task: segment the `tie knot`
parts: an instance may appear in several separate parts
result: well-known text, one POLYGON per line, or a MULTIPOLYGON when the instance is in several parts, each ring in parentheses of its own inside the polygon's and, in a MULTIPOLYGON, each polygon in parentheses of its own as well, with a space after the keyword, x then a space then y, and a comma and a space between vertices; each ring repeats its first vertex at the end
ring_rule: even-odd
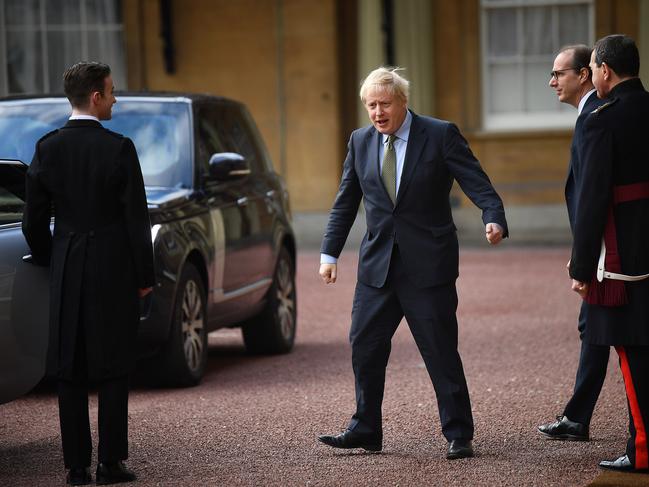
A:
POLYGON ((391 134, 387 136, 387 145, 388 147, 392 147, 394 142, 397 137, 393 134, 391 134))

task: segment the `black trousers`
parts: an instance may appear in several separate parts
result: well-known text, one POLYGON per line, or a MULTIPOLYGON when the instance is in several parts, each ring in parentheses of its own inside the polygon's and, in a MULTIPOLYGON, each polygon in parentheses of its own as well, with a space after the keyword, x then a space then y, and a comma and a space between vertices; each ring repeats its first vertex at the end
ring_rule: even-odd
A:
POLYGON ((630 437, 627 443, 626 453, 636 469, 649 469, 648 433, 649 425, 649 346, 615 346, 619 358, 620 366, 624 380, 629 412, 629 425, 630 437))
MULTIPOLYGON (((87 368, 86 353, 83 334, 79 332, 75 352, 73 376, 70 380, 59 379, 58 387, 59 413, 65 468, 89 467, 91 463, 92 445, 88 406, 89 383, 87 377, 87 368)), ((98 462, 109 463, 125 460, 128 456, 128 377, 124 376, 103 381, 93 384, 98 390, 98 462)))
POLYGON ((454 439, 472 439, 474 430, 470 401, 462 364, 457 348, 458 342, 458 327, 456 318, 457 296, 454 282, 423 289, 415 287, 408 278, 397 247, 393 251, 387 283, 381 288, 374 288, 358 281, 353 304, 350 337, 352 348, 352 363, 355 376, 356 400, 357 408, 348 427, 355 432, 372 433, 382 437, 382 421, 381 406, 384 392, 385 372, 391 349, 391 340, 401 320, 405 317, 423 359, 436 393, 443 434, 450 441, 454 439))
POLYGON ((579 317, 578 329, 582 338, 580 356, 573 394, 566 406, 563 413, 569 419, 586 425, 590 424, 593 412, 605 379, 610 353, 610 346, 592 345, 583 340, 583 336, 586 324, 587 305, 582 305, 579 317))

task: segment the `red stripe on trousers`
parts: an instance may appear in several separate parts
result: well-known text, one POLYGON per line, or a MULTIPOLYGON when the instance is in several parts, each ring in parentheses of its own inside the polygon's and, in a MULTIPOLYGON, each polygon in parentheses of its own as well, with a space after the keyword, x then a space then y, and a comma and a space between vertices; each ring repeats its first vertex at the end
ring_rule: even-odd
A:
POLYGON ((649 456, 647 444, 647 436, 641 412, 632 378, 631 371, 625 349, 620 346, 615 346, 616 350, 620 358, 620 364, 624 380, 627 396, 636 433, 635 444, 635 469, 644 469, 649 468, 649 456))

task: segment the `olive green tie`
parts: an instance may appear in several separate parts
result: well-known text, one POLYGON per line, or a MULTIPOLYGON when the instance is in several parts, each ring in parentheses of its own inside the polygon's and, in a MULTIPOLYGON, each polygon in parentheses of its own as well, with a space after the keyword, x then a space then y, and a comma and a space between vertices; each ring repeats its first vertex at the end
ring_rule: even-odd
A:
POLYGON ((387 145, 384 151, 382 168, 382 172, 381 174, 384 185, 394 205, 396 201, 396 154, 393 143, 396 137, 395 135, 389 135, 387 141, 387 145))

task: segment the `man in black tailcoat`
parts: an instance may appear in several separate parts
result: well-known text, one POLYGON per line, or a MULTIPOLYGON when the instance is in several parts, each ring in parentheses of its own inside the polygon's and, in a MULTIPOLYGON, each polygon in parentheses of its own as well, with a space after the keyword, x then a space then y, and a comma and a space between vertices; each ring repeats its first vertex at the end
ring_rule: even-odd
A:
MULTIPOLYGON (((576 204, 581 190, 582 158, 584 150, 584 122, 591 112, 604 103, 596 94, 589 65, 592 49, 584 45, 574 45, 562 48, 555 58, 549 84, 555 90, 560 101, 574 106, 578 111, 571 147, 571 154, 565 190, 565 195, 571 230, 574 230, 577 209, 576 204)), ((582 303, 578 323, 578 329, 582 338, 581 349, 573 394, 565 407, 562 415, 558 416, 555 422, 539 426, 538 430, 549 438, 563 440, 589 440, 589 427, 593 412, 605 378, 609 357, 609 346, 589 344, 583 337, 586 320, 586 305, 582 303)))
POLYGON ((473 456, 472 441, 474 430, 469 394, 458 349, 457 298, 455 283, 458 273, 458 241, 448 198, 455 179, 467 196, 481 209, 487 241, 497 245, 508 233, 502 201, 456 126, 449 122, 419 115, 407 109, 409 82, 395 70, 379 68, 368 75, 361 88, 360 95, 372 125, 352 132, 341 181, 323 240, 320 273, 325 283, 335 282, 338 259, 363 198, 368 229, 360 247, 357 284, 353 304, 350 336, 356 391, 356 410, 346 430, 340 434, 319 436, 319 441, 336 448, 361 448, 372 451, 382 450, 382 403, 386 368, 391 348, 391 339, 401 320, 405 316, 435 389, 443 433, 448 442, 446 458, 453 459, 473 456))
POLYGON ((582 296, 587 303, 585 340, 594 345, 614 346, 618 354, 627 397, 630 436, 625 454, 612 461, 602 461, 599 465, 604 468, 623 471, 649 471, 647 432, 649 424, 649 148, 647 137, 649 130, 649 96, 638 77, 639 55, 634 41, 625 35, 611 35, 596 41, 590 63, 594 85, 600 98, 609 99, 585 120, 582 186, 578 200, 570 272, 573 281, 572 288, 582 296))
POLYGON ((88 408, 88 387, 96 384, 99 400, 98 423, 99 428, 97 483, 104 484, 134 480, 136 476, 122 464, 128 455, 127 424, 128 394, 128 374, 132 367, 139 315, 139 299, 151 291, 154 281, 152 245, 144 185, 136 150, 130 139, 103 128, 99 120, 110 120, 115 97, 110 68, 102 63, 82 62, 71 67, 64 73, 64 90, 72 106, 72 115, 66 125, 39 140, 26 179, 26 206, 23 223, 23 230, 36 264, 50 265, 50 334, 48 354, 48 370, 58 378, 59 404, 62 443, 68 484, 81 485, 92 482, 90 470, 92 447, 88 408), (53 235, 50 231, 51 214, 55 217, 53 235))

